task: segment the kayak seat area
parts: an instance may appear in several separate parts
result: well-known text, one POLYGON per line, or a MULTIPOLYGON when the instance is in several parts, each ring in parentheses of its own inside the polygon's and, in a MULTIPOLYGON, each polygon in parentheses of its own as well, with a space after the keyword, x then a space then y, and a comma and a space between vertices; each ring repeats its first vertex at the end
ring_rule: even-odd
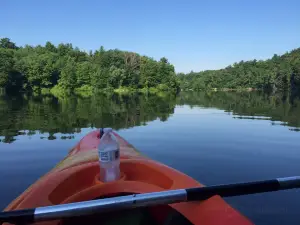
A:
MULTIPOLYGON (((173 178, 172 173, 173 169, 160 164, 154 165, 153 161, 133 159, 123 159, 120 164, 121 176, 120 180, 108 183, 103 183, 99 181, 99 176, 100 170, 98 162, 93 162, 86 164, 71 167, 71 168, 60 171, 53 179, 56 183, 56 187, 49 191, 48 198, 52 204, 60 204, 63 202, 69 201, 68 198, 90 192, 95 189, 100 190, 95 197, 95 195, 85 198, 94 199, 102 193, 106 195, 109 194, 115 194, 125 189, 129 192, 140 193, 168 190, 178 188, 186 188, 187 186, 186 182, 182 181, 178 178, 178 174, 174 174, 173 178), (62 178, 58 180, 59 176, 62 178)), ((193 182, 194 187, 198 183, 193 182)))
MULTIPOLYGON (((46 178, 42 179, 26 191, 26 195, 11 205, 11 210, 32 207, 36 207, 76 202, 84 201, 111 196, 117 196, 123 193, 128 193, 135 194, 160 191, 186 187, 188 183, 181 181, 178 177, 178 172, 173 172, 173 169, 153 161, 146 159, 121 159, 120 168, 122 172, 120 180, 113 182, 105 183, 99 182, 99 176, 100 170, 98 161, 91 161, 87 163, 75 165, 50 173, 46 178)), ((143 218, 153 214, 153 209, 149 210, 143 209, 142 214, 143 218)), ((173 212, 172 214, 165 213, 164 215, 168 215, 169 220, 182 214, 173 212)), ((164 206, 170 208, 169 211, 176 211, 174 207, 164 206)), ((55 221, 49 222, 46 224, 57 224, 55 221)), ((155 215, 162 213, 158 211, 155 215)), ((184 216, 180 216, 187 220, 184 216)), ((191 186, 196 184, 194 182, 191 186)))
MULTIPOLYGON (((175 182, 156 165, 152 165, 154 161, 131 159, 123 159, 120 164, 121 172, 121 179, 115 182, 103 183, 99 181, 99 175, 100 171, 98 162, 94 162, 84 166, 79 165, 79 170, 60 183, 52 192, 49 196, 49 198, 53 203, 60 204, 84 201, 103 198, 132 194, 167 190, 171 189, 175 182), (65 199, 61 202, 58 202, 62 199, 65 199), (74 183, 78 184, 75 187, 74 183)), ((143 225, 154 224, 175 224, 191 224, 188 219, 187 219, 173 208, 169 206, 157 206, 157 207, 133 209, 134 210, 126 210, 119 212, 110 213, 103 215, 97 215, 70 219, 61 221, 60 224, 115 224, 138 224, 143 225)), ((167 170, 172 169, 166 166, 167 170)), ((60 172, 65 172, 65 170, 60 172)))

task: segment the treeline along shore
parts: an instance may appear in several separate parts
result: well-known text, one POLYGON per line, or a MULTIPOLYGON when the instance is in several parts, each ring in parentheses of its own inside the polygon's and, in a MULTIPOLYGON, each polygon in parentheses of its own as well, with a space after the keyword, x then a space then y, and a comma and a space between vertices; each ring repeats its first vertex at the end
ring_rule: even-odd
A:
POLYGON ((2 38, 0 41, 0 87, 8 92, 31 91, 38 93, 46 93, 50 92, 56 95, 70 93, 90 94, 94 92, 104 92, 108 91, 125 92, 136 90, 143 92, 151 92, 162 91, 177 92, 179 89, 179 80, 175 73, 174 66, 169 63, 167 59, 163 57, 158 61, 146 56, 142 56, 136 53, 127 51, 122 51, 117 49, 111 50, 105 50, 103 46, 93 52, 88 53, 72 46, 72 44, 60 44, 56 46, 49 42, 42 46, 18 46, 8 38, 2 38))
POLYGON ((148 92, 152 93, 163 92, 171 92, 176 93, 181 91, 220 90, 226 91, 235 90, 251 90, 292 91, 300 89, 300 48, 295 49, 280 56, 275 54, 270 60, 260 60, 242 61, 219 70, 208 70, 199 72, 181 73, 176 74, 174 67, 165 56, 158 60, 132 52, 115 49, 107 50, 102 46, 97 50, 88 52, 83 51, 69 43, 55 45, 48 41, 45 45, 29 46, 31 45, 18 46, 8 38, 1 38, 0 43, 0 88, 9 92, 32 92, 36 93, 60 95, 70 94, 91 95, 97 92, 117 92, 121 93, 136 92, 148 92))
POLYGON ((206 90, 210 89, 221 90, 251 90, 255 89, 273 91, 294 91, 300 89, 300 48, 298 48, 280 56, 275 54, 271 59, 265 60, 260 60, 242 61, 238 63, 235 63, 223 69, 217 70, 210 70, 199 72, 192 72, 185 74, 178 74, 179 79, 180 77, 181 90, 206 90))

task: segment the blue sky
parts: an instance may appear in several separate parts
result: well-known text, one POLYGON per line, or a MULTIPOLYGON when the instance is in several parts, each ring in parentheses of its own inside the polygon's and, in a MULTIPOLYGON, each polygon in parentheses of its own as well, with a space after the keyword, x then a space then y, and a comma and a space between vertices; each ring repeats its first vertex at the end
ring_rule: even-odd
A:
POLYGON ((43 44, 48 40, 56 44, 63 42, 69 42, 83 50, 97 50, 102 44, 106 49, 113 48, 133 51, 159 59, 164 56, 168 58, 170 62, 174 64, 177 72, 187 72, 191 70, 219 69, 240 60, 259 59, 265 59, 271 57, 274 53, 281 54, 294 48, 300 47, 300 0, 253 0, 249 1, 241 0, 148 0, 84 0, 25 0, 1 0, 0 15, 0 36, 10 38, 19 45, 28 44, 32 45, 43 44))

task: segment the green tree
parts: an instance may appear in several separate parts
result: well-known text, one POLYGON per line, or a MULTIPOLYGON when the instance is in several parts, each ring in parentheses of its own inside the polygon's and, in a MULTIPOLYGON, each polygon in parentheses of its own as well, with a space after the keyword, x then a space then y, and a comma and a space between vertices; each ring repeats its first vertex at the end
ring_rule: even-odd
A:
POLYGON ((68 43, 66 44, 59 44, 57 48, 57 51, 60 56, 67 56, 73 49, 73 48, 72 44, 68 43))
POLYGON ((126 78, 126 73, 125 69, 119 68, 118 68, 115 66, 111 66, 109 70, 109 77, 108 81, 110 86, 114 88, 118 88, 124 85, 124 81, 126 78))
POLYGON ((13 70, 14 62, 13 55, 13 51, 9 49, 0 48, 0 87, 4 87, 8 85, 8 83, 9 77, 13 70))
POLYGON ((55 63, 56 59, 55 55, 51 54, 44 54, 40 55, 36 54, 33 54, 25 58, 24 59, 22 65, 17 65, 22 68, 21 71, 25 76, 27 80, 28 86, 26 87, 35 90, 42 88, 48 88, 54 86, 57 82, 58 76, 58 72, 55 67, 55 63))
POLYGON ((72 90, 76 87, 77 80, 76 75, 76 64, 74 59, 70 57, 67 59, 65 67, 62 69, 59 81, 59 84, 63 89, 72 90))
POLYGON ((77 87, 79 87, 85 85, 90 85, 91 83, 91 78, 92 68, 90 63, 88 62, 81 62, 83 63, 78 63, 77 66, 76 70, 77 84, 76 83, 77 87))
POLYGON ((138 84, 139 84, 140 74, 140 57, 138 54, 129 52, 125 52, 124 57, 124 61, 125 77, 122 82, 122 85, 132 87, 137 88, 138 84))
POLYGON ((15 43, 11 42, 12 41, 8 38, 3 38, 1 39, 0 40, 0 48, 13 49, 17 49, 17 45, 16 47, 15 43))
POLYGON ((103 89, 109 87, 108 82, 109 75, 109 71, 106 69, 101 69, 100 67, 96 67, 94 71, 91 75, 91 86, 94 87, 95 90, 103 89))
POLYGON ((56 47, 50 42, 49 41, 47 42, 46 43, 45 47, 47 51, 51 52, 56 53, 57 51, 56 47))
POLYGON ((19 48, 7 38, 3 38, 0 43, 1 54, 0 65, 1 70, 0 81, 0 85, 9 89, 32 91, 47 91, 55 86, 51 93, 57 93, 63 91, 67 93, 74 91, 77 93, 84 90, 89 92, 93 89, 118 88, 156 88, 162 91, 176 90, 179 86, 179 79, 175 76, 173 64, 172 66, 165 57, 158 61, 153 59, 133 52, 123 51, 117 49, 105 50, 102 45, 99 50, 94 52, 90 51, 89 54, 70 44, 61 43, 57 47, 49 41, 44 45, 31 46, 27 45, 19 48))
POLYGON ((148 88, 157 86, 159 83, 159 81, 157 75, 158 68, 157 63, 152 59, 147 57, 143 57, 141 58, 140 71, 140 77, 141 75, 140 83, 142 86, 148 88))

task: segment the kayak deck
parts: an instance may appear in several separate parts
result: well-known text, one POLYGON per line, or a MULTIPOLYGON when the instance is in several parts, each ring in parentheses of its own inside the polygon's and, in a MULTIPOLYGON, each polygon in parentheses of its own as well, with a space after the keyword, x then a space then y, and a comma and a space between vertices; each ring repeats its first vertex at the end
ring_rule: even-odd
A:
MULTIPOLYGON (((120 144, 120 154, 121 158, 120 162, 121 178, 117 181, 106 183, 99 182, 99 167, 97 147, 99 143, 99 131, 93 131, 87 135, 69 152, 68 156, 51 171, 31 186, 8 206, 5 211, 68 203, 122 195, 126 194, 154 192, 175 189, 195 187, 201 187, 202 185, 190 177, 180 172, 162 164, 142 156, 135 148, 119 136, 115 134, 120 144)), ((220 196, 215 196, 207 200, 199 202, 186 202, 148 208, 147 212, 151 214, 146 220, 154 219, 157 224, 167 220, 169 215, 175 212, 181 216, 173 216, 177 221, 182 221, 182 224, 239 224, 244 225, 252 223, 242 215, 226 203, 220 196)), ((81 224, 79 223, 94 224, 90 221, 101 221, 104 225, 106 215, 96 215, 93 217, 88 217, 58 221, 49 221, 41 223, 43 224, 81 224)), ((134 215, 142 214, 146 216, 146 209, 135 209, 134 215)), ((118 215, 118 218, 122 215, 121 211, 118 215)), ((131 215, 128 211, 126 215, 131 215)))

